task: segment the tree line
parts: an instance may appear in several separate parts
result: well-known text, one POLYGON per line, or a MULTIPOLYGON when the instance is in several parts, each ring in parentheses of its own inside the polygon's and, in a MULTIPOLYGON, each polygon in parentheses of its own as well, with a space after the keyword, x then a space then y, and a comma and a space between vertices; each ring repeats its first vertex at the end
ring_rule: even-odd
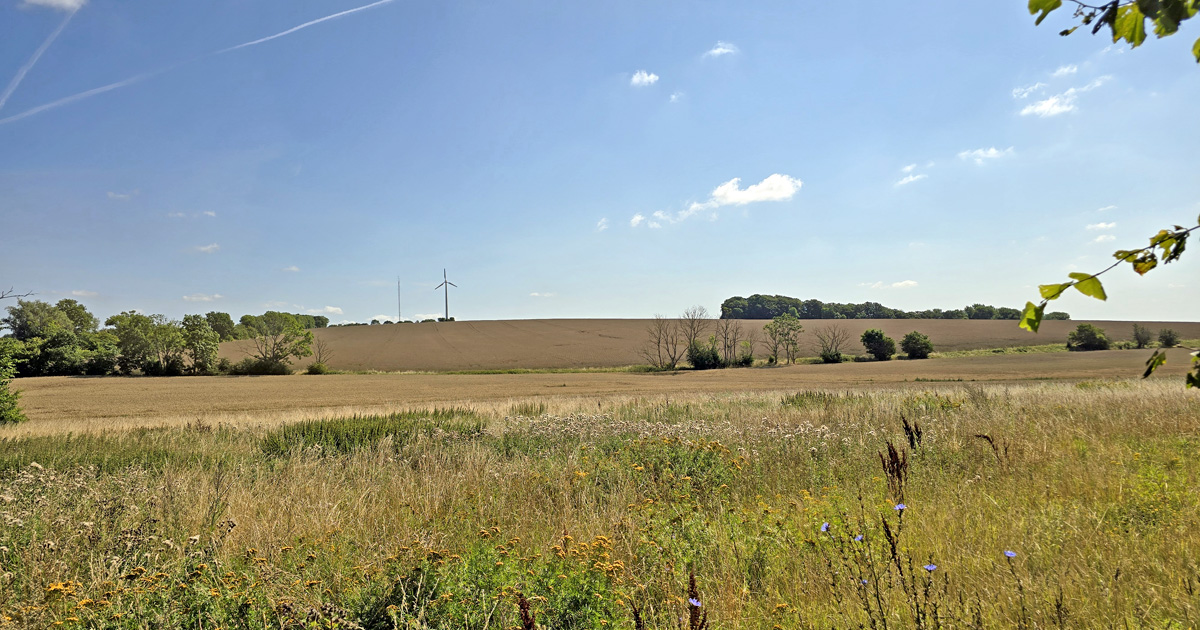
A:
POLYGON ((327 317, 269 311, 261 315, 243 315, 236 324, 228 313, 187 314, 179 321, 163 315, 126 311, 107 318, 101 328, 100 320, 75 299, 63 299, 54 304, 38 300, 21 300, 6 309, 8 314, 0 322, 8 332, 0 341, 0 362, 17 376, 128 375, 174 376, 181 375, 290 373, 291 359, 312 355, 313 335, 307 328, 322 328, 328 325, 327 317), (252 340, 254 349, 244 360, 236 364, 218 357, 219 342, 240 339, 252 340))
MULTIPOLYGON (((814 299, 803 300, 789 296, 753 294, 748 298, 737 296, 726 299, 721 306, 721 319, 773 319, 781 315, 788 314, 798 319, 960 319, 987 320, 1021 320, 1022 313, 1021 309, 975 304, 960 309, 908 311, 886 307, 876 302, 865 302, 861 304, 826 302, 814 299)), ((1052 312, 1045 315, 1045 319, 1070 320, 1067 312, 1052 312)))

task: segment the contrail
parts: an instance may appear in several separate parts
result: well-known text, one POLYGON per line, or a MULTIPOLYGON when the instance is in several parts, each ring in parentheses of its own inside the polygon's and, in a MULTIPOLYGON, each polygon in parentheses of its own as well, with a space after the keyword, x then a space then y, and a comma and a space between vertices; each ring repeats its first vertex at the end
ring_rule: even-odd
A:
MULTIPOLYGON (((197 58, 159 70, 140 74, 127 79, 89 90, 48 103, 5 118, 0 118, 0 125, 7 124, 99 94, 134 84, 164 73, 196 60, 200 58, 197 58)), ((394 2, 396 0, 378 0, 369 4, 340 12, 305 23, 276 34, 213 52, 204 56, 217 55, 260 44, 326 21, 394 2)), ((14 81, 19 83, 19 78, 23 76, 66 24, 65 20, 61 26, 43 45, 14 81)), ((15 87, 11 85, 9 91, 5 93, 5 98, 15 87)), ((1 107, 4 100, 0 100, 1 107)))
POLYGON ((260 44, 292 33, 323 22, 393 2, 395 0, 379 0, 370 4, 347 10, 314 20, 270 36, 234 46, 218 51, 213 54, 223 54, 227 52, 260 44))
POLYGON ((2 94, 0 94, 0 109, 1 111, 9 98, 17 88, 24 78, 68 24, 78 9, 70 11, 60 24, 49 36, 35 52, 25 65, 21 67, 2 94))

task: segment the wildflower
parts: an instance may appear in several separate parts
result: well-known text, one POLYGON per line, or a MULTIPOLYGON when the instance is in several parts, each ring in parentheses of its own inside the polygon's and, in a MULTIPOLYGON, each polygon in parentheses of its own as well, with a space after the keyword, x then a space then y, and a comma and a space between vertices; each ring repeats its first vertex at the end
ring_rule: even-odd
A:
POLYGON ((924 567, 923 568, 929 572, 931 572, 937 569, 937 565, 932 563, 930 564, 924 565, 924 567))
POLYGON ((864 578, 865 579, 861 579, 861 583, 864 585, 868 584, 868 580, 864 578))
POLYGON ((863 535, 859 534, 853 539, 857 542, 862 542, 863 540, 863 535))
POLYGON ((903 503, 899 503, 894 506, 894 510, 901 513, 908 507, 903 503))
POLYGON ((689 598, 688 602, 691 606, 699 608, 703 604, 701 604, 700 600, 699 600, 695 598, 689 598))
POLYGON ((1007 550, 1003 552, 1005 556, 1010 559, 1016 557, 1017 554, 1013 551, 1009 550, 1007 550))
POLYGON ((828 522, 824 522, 821 527, 820 530, 822 532, 827 532, 829 529, 830 525, 828 522))

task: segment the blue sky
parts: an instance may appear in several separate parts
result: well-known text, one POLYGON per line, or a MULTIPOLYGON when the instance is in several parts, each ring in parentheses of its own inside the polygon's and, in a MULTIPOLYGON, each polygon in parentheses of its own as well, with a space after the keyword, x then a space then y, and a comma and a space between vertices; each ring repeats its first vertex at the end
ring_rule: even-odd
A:
MULTIPOLYGON (((1022 2, 975 3, 459 2, 273 0, 183 3, 142 0, 0 0, 0 225, 0 283, 51 301, 74 296, 102 317, 128 308, 178 317, 189 312, 259 313, 269 308, 328 314, 334 322, 395 315, 398 275, 406 318, 441 313, 443 266, 453 282, 450 313, 460 318, 645 317, 701 304, 715 312, 727 296, 768 293, 843 302, 877 301, 898 308, 952 308, 976 302, 1018 307, 1036 296, 1036 285, 1107 266, 1115 248, 1141 247, 1158 228, 1195 221, 1200 209, 1196 147, 1200 146, 1200 71, 1189 52, 1196 26, 1133 51, 1081 32, 1063 39, 1068 10, 1036 28, 1022 2)), ((1054 305, 1078 318, 1192 320, 1200 307, 1198 262, 1188 256, 1141 279, 1123 268, 1107 275, 1108 303, 1072 295, 1054 305)))

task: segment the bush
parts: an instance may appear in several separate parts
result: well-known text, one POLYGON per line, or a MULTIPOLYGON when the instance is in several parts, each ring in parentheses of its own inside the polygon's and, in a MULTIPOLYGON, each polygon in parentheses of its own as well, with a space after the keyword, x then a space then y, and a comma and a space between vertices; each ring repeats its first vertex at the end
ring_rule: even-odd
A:
POLYGON ((933 344, 927 336, 916 331, 906 334, 901 343, 901 349, 905 352, 909 359, 927 359, 933 350, 933 344))
POLYGON ((19 423, 27 419, 19 407, 19 392, 10 389, 10 382, 15 373, 11 359, 0 352, 0 426, 19 423))
POLYGON ((1133 324, 1133 341, 1138 349, 1146 348, 1151 342, 1153 338, 1151 332, 1146 328, 1137 324, 1133 324))
POLYGON ((883 361, 890 360, 896 351, 895 341, 888 337, 880 329, 869 329, 862 334, 861 341, 867 352, 877 360, 883 361))
POLYGON ((843 357, 840 351, 834 350, 823 350, 820 354, 821 363, 839 363, 843 361, 843 357))
POLYGON ((709 343, 703 345, 700 341, 695 341, 690 344, 687 351, 687 360, 696 370, 719 369, 727 366, 721 357, 716 345, 715 338, 710 338, 709 343))
POLYGON ((308 365, 306 373, 310 375, 320 375, 327 374, 331 371, 326 364, 319 362, 315 362, 308 365))
POLYGON ((223 357, 218 359, 216 366, 216 372, 219 374, 229 374, 233 368, 233 363, 227 358, 223 357))
POLYGON ((272 362, 248 357, 231 366, 229 370, 229 374, 234 375, 289 375, 293 372, 287 364, 280 362, 272 362))
POLYGON ((1106 350, 1110 348, 1111 343, 1103 330, 1090 324, 1079 324, 1076 329, 1068 335, 1068 339, 1067 346, 1068 350, 1077 351, 1106 350))
POLYGON ((1180 334, 1172 329, 1163 328, 1159 331, 1158 336, 1159 346, 1166 348, 1174 347, 1180 344, 1181 339, 1180 334))

